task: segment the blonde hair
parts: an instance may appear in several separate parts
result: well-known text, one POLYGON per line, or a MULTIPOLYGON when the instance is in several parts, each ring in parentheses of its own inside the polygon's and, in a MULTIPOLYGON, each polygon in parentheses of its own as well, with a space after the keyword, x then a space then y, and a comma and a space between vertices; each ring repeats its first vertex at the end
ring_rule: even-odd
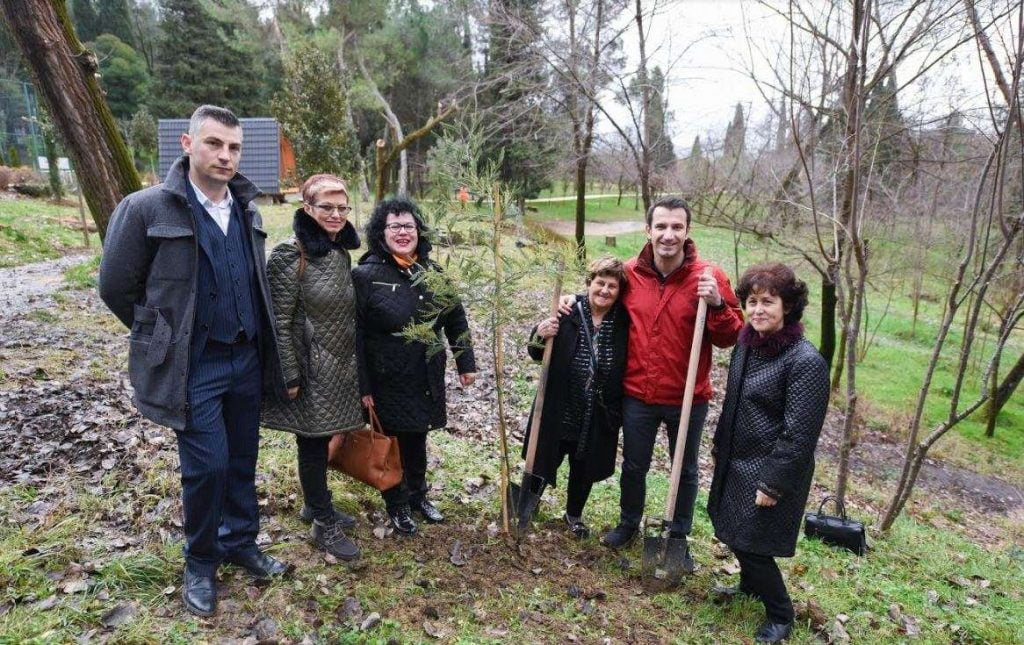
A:
POLYGON ((310 205, 316 199, 319 193, 324 191, 335 192, 341 192, 349 199, 349 195, 345 181, 336 175, 323 173, 311 176, 304 183, 301 190, 301 195, 304 202, 310 205))

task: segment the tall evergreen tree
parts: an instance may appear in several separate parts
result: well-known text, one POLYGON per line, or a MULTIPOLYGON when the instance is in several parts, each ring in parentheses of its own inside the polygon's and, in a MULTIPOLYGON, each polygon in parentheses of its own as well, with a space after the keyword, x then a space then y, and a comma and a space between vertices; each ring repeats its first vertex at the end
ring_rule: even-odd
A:
POLYGON ((318 173, 333 173, 349 179, 360 167, 358 141, 347 117, 347 94, 342 75, 333 58, 314 44, 304 43, 294 51, 285 64, 286 78, 284 89, 273 101, 273 112, 295 149, 297 172, 301 178, 318 173))
POLYGON ((131 20, 131 13, 128 0, 97 0, 95 5, 100 33, 112 34, 128 45, 134 47, 135 43, 131 20))
POLYGON ((866 120, 868 124, 867 131, 870 141, 875 144, 874 165, 878 171, 883 171, 900 158, 902 152, 910 145, 905 122, 898 103, 896 79, 891 73, 884 82, 877 83, 869 92, 865 107, 866 120))
POLYGON ((743 154, 745 146, 746 125, 742 105, 741 103, 737 103, 735 107, 734 116, 727 128, 723 143, 723 156, 729 158, 737 158, 743 154))
POLYGON ((251 51, 252 44, 240 36, 236 24, 217 15, 211 8, 216 9, 218 3, 205 0, 162 0, 161 34, 154 75, 157 81, 151 106, 157 117, 187 117, 198 104, 210 103, 230 108, 240 116, 258 116, 265 113, 266 105, 263 99, 263 67, 251 51))
POLYGON ((671 139, 668 133, 668 123, 670 115, 667 111, 667 101, 665 97, 665 77, 660 67, 655 66, 650 73, 649 82, 651 86, 651 102, 645 125, 647 139, 651 148, 652 169, 658 171, 666 169, 675 161, 676 157, 671 139))
POLYGON ((151 80, 143 57, 130 46, 113 34, 105 33, 87 45, 97 56, 99 62, 100 78, 109 105, 114 116, 120 119, 129 119, 148 98, 151 80))
POLYGON ((527 34, 536 33, 538 0, 494 0, 490 6, 491 16, 485 74, 490 83, 486 102, 489 106, 493 127, 487 141, 482 163, 492 163, 501 158, 499 176, 502 182, 514 187, 520 200, 535 196, 550 183, 550 176, 557 159, 558 141, 546 109, 545 97, 547 81, 546 72, 532 53, 527 34), (522 28, 523 23, 531 26, 526 29, 522 28))
POLYGON ((92 41, 104 31, 100 22, 100 19, 92 0, 72 0, 71 7, 72 20, 78 37, 81 42, 85 42, 92 41))

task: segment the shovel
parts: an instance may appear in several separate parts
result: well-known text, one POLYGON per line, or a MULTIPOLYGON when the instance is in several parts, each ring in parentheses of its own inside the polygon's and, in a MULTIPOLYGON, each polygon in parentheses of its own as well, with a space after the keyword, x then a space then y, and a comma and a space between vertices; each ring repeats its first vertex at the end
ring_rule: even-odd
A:
POLYGON ((707 313, 707 303, 701 298, 698 304, 681 412, 674 448, 669 490, 666 501, 665 517, 659 522, 649 522, 645 524, 643 544, 642 579, 650 586, 675 587, 679 585, 684 575, 692 573, 692 561, 688 556, 687 538, 673 538, 670 534, 669 525, 673 521, 683 461, 698 365, 707 313))
MULTIPOLYGON (((514 529, 518 540, 522 538, 529 529, 533 517, 539 505, 542 494, 547 484, 544 478, 533 473, 552 352, 554 336, 546 339, 545 344, 526 453, 526 460, 521 486, 511 482, 508 497, 512 506, 512 515, 516 518, 514 529)), ((562 282, 561 266, 555 282, 551 311, 551 317, 557 316, 562 282)))

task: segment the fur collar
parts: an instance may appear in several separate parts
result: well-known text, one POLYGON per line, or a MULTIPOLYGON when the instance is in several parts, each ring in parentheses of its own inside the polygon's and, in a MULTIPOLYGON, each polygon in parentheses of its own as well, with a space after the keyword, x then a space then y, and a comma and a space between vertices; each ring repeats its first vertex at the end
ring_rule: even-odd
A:
POLYGON ((338 235, 336 241, 331 241, 318 223, 301 208, 295 211, 292 227, 297 239, 302 245, 304 252, 311 257, 324 257, 332 250, 356 250, 360 245, 359 236, 350 220, 345 225, 338 235))
POLYGON ((748 322, 742 329, 739 336, 738 342, 764 356, 773 357, 777 356, 788 347, 803 338, 803 325, 799 322, 787 323, 779 330, 767 336, 761 337, 748 322))

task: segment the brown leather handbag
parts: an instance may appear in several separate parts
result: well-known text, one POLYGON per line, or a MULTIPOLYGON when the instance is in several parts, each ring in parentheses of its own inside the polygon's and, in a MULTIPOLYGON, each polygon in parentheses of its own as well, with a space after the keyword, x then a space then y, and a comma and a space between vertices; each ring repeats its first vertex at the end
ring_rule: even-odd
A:
POLYGON ((384 434, 380 421, 372 405, 368 409, 370 420, 370 427, 333 436, 328 447, 328 465, 360 481, 381 491, 387 490, 399 484, 402 478, 402 469, 397 438, 384 434))

